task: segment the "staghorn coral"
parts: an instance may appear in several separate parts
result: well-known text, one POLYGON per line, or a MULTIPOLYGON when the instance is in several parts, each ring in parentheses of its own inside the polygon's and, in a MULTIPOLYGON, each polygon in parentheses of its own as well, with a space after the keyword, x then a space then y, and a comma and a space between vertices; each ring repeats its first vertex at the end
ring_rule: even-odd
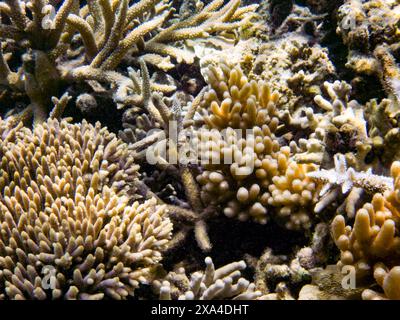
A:
MULTIPOLYGON (((399 202, 398 195, 400 171, 400 162, 393 162, 391 169, 391 174, 394 180, 393 188, 382 193, 376 193, 370 203, 366 203, 363 208, 357 211, 353 227, 347 226, 344 217, 339 215, 332 221, 332 231, 335 242, 341 252, 340 260, 338 263, 339 267, 347 265, 354 266, 358 280, 373 275, 377 283, 381 286, 386 297, 390 299, 399 299, 398 282, 398 271, 400 247, 400 240, 398 236, 399 202)), ((363 298, 370 299, 379 297, 380 293, 374 294, 372 290, 363 291, 363 298)))
MULTIPOLYGON (((181 161, 187 159, 184 155, 186 146, 182 138, 186 138, 185 126, 193 122, 192 116, 194 111, 201 100, 202 94, 194 99, 187 110, 183 108, 177 94, 170 99, 164 97, 154 92, 149 98, 145 106, 147 113, 137 116, 132 108, 135 125, 126 124, 126 129, 120 134, 123 138, 129 140, 129 147, 137 161, 142 161, 153 166, 148 179, 142 179, 148 183, 152 181, 152 176, 156 178, 159 169, 171 176, 176 187, 167 184, 165 188, 183 189, 182 201, 174 197, 167 200, 173 204, 168 206, 173 220, 180 228, 170 243, 169 250, 176 249, 193 229, 198 246, 204 251, 209 251, 212 246, 207 231, 206 220, 213 216, 215 211, 211 206, 205 207, 200 198, 200 192, 190 165, 190 161, 181 161)), ((153 196, 157 194, 157 190, 152 191, 142 182, 141 187, 145 190, 146 196, 153 196)), ((158 202, 164 203, 159 197, 158 202)), ((164 180, 161 185, 166 185, 164 180)))
POLYGON ((245 261, 234 262, 216 269, 211 258, 207 257, 205 260, 206 267, 204 271, 198 271, 191 274, 190 277, 186 274, 184 268, 180 268, 174 272, 170 272, 163 280, 157 280, 153 282, 154 289, 159 295, 161 300, 170 300, 174 299, 185 300, 211 300, 215 299, 220 300, 224 299, 241 300, 253 300, 261 296, 261 292, 254 289, 255 285, 241 276, 241 271, 247 267, 245 261))
POLYGON ((376 45, 384 43, 390 44, 398 41, 400 36, 397 23, 400 17, 399 12, 400 8, 397 2, 392 0, 387 1, 377 0, 379 1, 351 0, 347 0, 338 10, 338 25, 337 32, 342 36, 344 43, 348 45, 350 49, 357 50, 365 52, 369 50, 373 51, 376 45))
POLYGON ((189 0, 0 0, 0 114, 0 154, 0 299, 167 299, 252 299, 275 300, 312 299, 399 299, 398 167, 399 109, 399 4, 393 0, 267 0, 189 0), (205 251, 220 262, 243 259, 254 269, 246 270, 241 260, 216 269, 209 257, 204 271, 200 271, 205 251), (345 288, 343 267, 355 266, 357 287, 345 288), (100 119, 126 143, 96 124, 88 125, 100 119), (64 113, 82 124, 61 120, 64 113), (339 264, 332 266, 338 257, 335 243, 341 252, 339 264), (328 228, 332 222, 333 241, 328 228), (393 180, 388 175, 391 164, 393 180))
MULTIPOLYGON (((9 18, 0 24, 0 39, 6 41, 27 41, 32 50, 28 50, 24 56, 24 64, 15 72, 10 69, 4 55, 0 53, 0 71, 5 85, 13 90, 22 91, 29 97, 35 119, 38 123, 46 118, 47 110, 52 96, 59 96, 61 89, 69 85, 89 80, 107 84, 115 91, 124 91, 127 86, 132 92, 138 89, 134 79, 125 76, 116 68, 123 64, 124 59, 130 60, 129 64, 138 62, 138 58, 164 70, 173 68, 172 58, 178 62, 193 63, 195 58, 185 48, 179 48, 176 44, 185 40, 230 32, 237 29, 250 27, 252 23, 254 6, 240 7, 240 0, 232 0, 226 4, 220 0, 214 0, 206 6, 201 6, 196 14, 177 23, 170 23, 174 12, 169 1, 157 0, 143 0, 129 4, 130 0, 106 1, 91 1, 87 4, 74 0, 69 0, 54 6, 48 1, 33 0, 26 3, 19 0, 9 0, 2 7, 1 12, 9 18)), ((153 89, 169 93, 176 88, 151 82, 153 89)), ((121 103, 118 94, 115 103, 121 103)), ((125 105, 132 101, 121 101, 125 105)))
MULTIPOLYGON (((100 299, 104 298, 123 299, 133 295, 139 284, 150 280, 154 269, 162 258, 161 253, 171 236, 172 225, 167 216, 167 209, 163 206, 157 206, 155 198, 141 204, 133 201, 138 167, 134 163, 126 145, 99 125, 93 126, 83 121, 81 125, 50 119, 33 130, 21 127, 11 139, 1 141, 0 217, 1 225, 0 248, 0 287, 1 297, 7 299, 100 299)), ((5 125, 1 119, 1 129, 5 125)))
POLYGON ((316 168, 310 164, 298 164, 294 162, 288 146, 281 146, 275 132, 280 124, 276 107, 279 96, 275 93, 271 93, 267 84, 262 81, 249 81, 239 67, 230 67, 222 62, 219 68, 210 65, 206 80, 210 86, 197 110, 203 117, 204 124, 198 131, 199 154, 204 171, 196 177, 202 188, 202 198, 204 203, 214 203, 221 206, 228 217, 237 217, 241 220, 252 219, 260 223, 266 223, 269 216, 267 212, 269 206, 275 208, 279 220, 283 220, 286 227, 296 229, 310 227, 310 221, 305 208, 312 205, 315 186, 304 174, 316 168))

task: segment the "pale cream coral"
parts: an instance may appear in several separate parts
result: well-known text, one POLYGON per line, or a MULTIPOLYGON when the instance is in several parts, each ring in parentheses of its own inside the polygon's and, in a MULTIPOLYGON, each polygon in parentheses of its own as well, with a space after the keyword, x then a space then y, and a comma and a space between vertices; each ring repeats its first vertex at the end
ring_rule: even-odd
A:
POLYGON ((380 263, 374 266, 374 277, 379 285, 383 290, 383 294, 369 289, 363 291, 362 296, 363 300, 384 300, 388 299, 393 300, 400 300, 400 266, 393 267, 389 270, 384 264, 380 263))
POLYGON ((255 289, 255 285, 241 276, 241 271, 247 267, 244 261, 235 262, 228 264, 216 269, 211 258, 207 257, 205 261, 206 266, 205 270, 192 273, 190 276, 186 275, 184 268, 180 268, 175 272, 171 272, 162 280, 157 280, 153 282, 154 289, 159 295, 161 300, 169 300, 173 299, 186 300, 211 300, 215 299, 219 300, 223 299, 242 300, 253 300, 261 296, 261 292, 255 289))
POLYGON ((300 164, 289 158, 289 147, 281 149, 281 153, 278 158, 278 167, 279 173, 272 178, 272 183, 268 187, 270 194, 268 201, 269 204, 277 209, 277 219, 282 219, 285 223, 285 228, 294 230, 303 229, 310 229, 312 222, 309 212, 310 208, 316 203, 318 193, 316 184, 312 179, 307 176, 307 173, 316 170, 317 166, 310 164, 300 164))
POLYGON ((72 124, 54 119, 36 127, 33 132, 26 128, 20 128, 11 140, 1 142, 0 217, 1 228, 0 239, 0 297, 6 299, 101 299, 105 297, 123 299, 134 294, 134 290, 142 283, 150 281, 153 270, 162 258, 161 252, 171 237, 172 225, 167 216, 167 208, 157 205, 155 198, 142 204, 133 201, 138 167, 134 163, 126 145, 98 124, 93 126, 85 122, 81 124, 72 124))
MULTIPOLYGON (((397 282, 395 275, 397 269, 394 269, 393 275, 385 268, 396 268, 400 262, 400 239, 398 235, 398 228, 400 203, 398 193, 400 186, 400 162, 394 162, 391 169, 391 173, 394 180, 394 188, 383 193, 376 193, 371 202, 364 205, 362 209, 358 210, 355 218, 354 227, 346 226, 345 220, 342 216, 338 216, 333 220, 332 227, 333 236, 336 244, 341 251, 341 257, 339 262, 339 266, 348 265, 354 265, 358 278, 373 274, 378 284, 382 286, 383 290, 390 292, 388 296, 394 298, 399 297, 390 289, 391 281, 397 282), (384 281, 385 277, 390 280, 384 281)), ((368 290, 364 297, 371 298, 370 292, 368 290)))

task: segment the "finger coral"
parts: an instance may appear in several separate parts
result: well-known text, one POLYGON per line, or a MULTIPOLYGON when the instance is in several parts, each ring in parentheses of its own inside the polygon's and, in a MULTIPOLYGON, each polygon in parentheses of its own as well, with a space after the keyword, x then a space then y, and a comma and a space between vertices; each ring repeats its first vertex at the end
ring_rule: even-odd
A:
MULTIPOLYGON (((354 266, 358 279, 373 275, 379 285, 381 286, 386 297, 390 299, 399 299, 398 273, 400 246, 400 238, 398 237, 399 209, 400 200, 398 198, 400 170, 400 162, 394 162, 391 168, 391 173, 394 180, 394 184, 393 188, 382 193, 376 193, 370 203, 366 203, 363 208, 357 211, 353 227, 347 226, 344 217, 339 215, 332 221, 332 230, 334 239, 336 244, 341 251, 341 257, 339 262, 339 266, 349 265, 354 266)), ((371 289, 363 293, 364 298, 371 298, 373 295, 371 289)))
POLYGON ((0 246, 0 297, 7 299, 98 299, 106 298, 123 299, 133 295, 139 284, 150 281, 152 270, 162 258, 160 251, 165 247, 171 235, 172 225, 167 216, 166 207, 157 205, 155 199, 149 200, 142 204, 134 201, 134 183, 137 178, 137 169, 126 145, 98 124, 93 126, 85 122, 79 125, 57 120, 49 120, 33 130, 21 127, 14 138, 1 143, 0 216, 1 227, 0 246))

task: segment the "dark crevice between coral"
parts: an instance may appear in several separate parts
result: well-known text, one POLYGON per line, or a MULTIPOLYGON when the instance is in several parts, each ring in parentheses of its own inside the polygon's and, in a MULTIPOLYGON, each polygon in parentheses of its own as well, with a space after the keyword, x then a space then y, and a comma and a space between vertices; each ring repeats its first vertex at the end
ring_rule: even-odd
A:
MULTIPOLYGON (((301 247, 306 246, 309 241, 309 237, 301 232, 291 231, 286 229, 271 221, 265 225, 261 225, 250 221, 244 222, 229 218, 221 215, 212 220, 208 221, 208 232, 213 246, 210 252, 203 252, 200 250, 192 232, 183 245, 173 251, 173 254, 164 255, 163 264, 166 270, 172 270, 175 265, 183 261, 188 272, 204 269, 204 258, 208 256, 212 257, 214 263, 217 268, 234 261, 238 261, 244 259, 247 255, 255 257, 261 256, 266 247, 273 248, 273 253, 277 255, 293 255, 293 247, 301 247)), ((251 281, 254 277, 254 270, 248 268, 242 272, 245 277, 251 281)))

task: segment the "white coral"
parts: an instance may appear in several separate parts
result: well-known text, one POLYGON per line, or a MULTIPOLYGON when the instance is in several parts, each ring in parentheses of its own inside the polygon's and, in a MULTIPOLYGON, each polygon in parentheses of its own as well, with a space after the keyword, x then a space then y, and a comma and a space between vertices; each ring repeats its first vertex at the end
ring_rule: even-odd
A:
POLYGON ((371 168, 363 172, 358 172, 351 168, 347 168, 345 157, 343 154, 335 154, 334 159, 335 168, 327 170, 323 169, 307 173, 307 176, 325 183, 324 187, 320 190, 320 196, 324 195, 328 191, 335 185, 337 186, 341 186, 342 193, 345 194, 354 187, 362 188, 369 193, 374 194, 372 193, 383 192, 393 188, 393 179, 390 177, 382 176, 373 174, 371 168))
POLYGON ((340 189, 342 194, 348 194, 347 198, 344 204, 349 217, 353 216, 355 212, 355 204, 364 191, 370 194, 382 193, 393 188, 393 179, 389 177, 373 174, 371 169, 359 173, 352 168, 347 168, 345 156, 339 153, 334 155, 334 168, 328 170, 324 169, 307 173, 307 176, 324 184, 319 194, 321 198, 314 208, 315 213, 321 212, 327 205, 335 200, 340 194, 340 189))

